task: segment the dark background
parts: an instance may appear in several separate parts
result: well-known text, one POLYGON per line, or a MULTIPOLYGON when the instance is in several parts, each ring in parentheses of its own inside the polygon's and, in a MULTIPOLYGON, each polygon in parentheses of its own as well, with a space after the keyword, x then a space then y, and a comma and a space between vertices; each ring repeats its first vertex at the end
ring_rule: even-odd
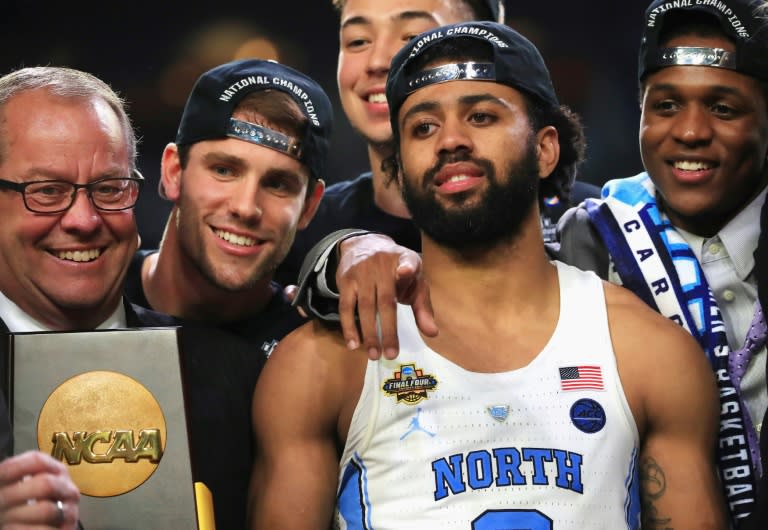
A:
MULTIPOLYGON (((335 77, 338 48, 338 17, 329 0, 183 2, 176 0, 150 2, 69 2, 0 0, 0 74, 24 66, 47 65, 67 66, 95 73, 128 100, 130 114, 141 139, 139 167, 149 181, 137 208, 144 248, 158 243, 170 204, 156 196, 160 156, 166 143, 173 140, 184 102, 197 76, 217 64, 245 56, 275 58, 312 76, 328 91, 337 111, 328 183, 351 178, 367 168, 365 146, 350 127, 338 102, 335 77)), ((529 37, 539 48, 548 64, 561 101, 582 115, 588 139, 588 159, 579 178, 599 185, 611 178, 633 175, 642 169, 637 148, 638 111, 636 58, 643 12, 650 0, 507 0, 507 23, 529 37)))

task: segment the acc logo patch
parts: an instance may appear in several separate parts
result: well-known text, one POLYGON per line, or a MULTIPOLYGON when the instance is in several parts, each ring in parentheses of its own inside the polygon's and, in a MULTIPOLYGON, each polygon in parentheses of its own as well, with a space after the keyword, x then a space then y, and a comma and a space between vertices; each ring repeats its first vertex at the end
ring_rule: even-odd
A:
POLYGON ((95 497, 110 497, 127 493, 144 483, 156 470, 164 454, 167 431, 163 412, 153 395, 139 382, 123 374, 109 371, 92 371, 75 376, 64 382, 51 393, 40 412, 37 428, 38 447, 66 465, 72 478, 83 494, 95 497))
POLYGON ((571 420, 575 427, 581 431, 590 434, 600 431, 605 425, 607 420, 605 412, 603 408, 597 401, 588 398, 584 398, 576 401, 572 406, 570 410, 570 414, 571 420))
POLYGON ((434 376, 426 374, 420 369, 416 368, 414 363, 405 365, 400 365, 400 370, 394 372, 393 377, 384 382, 382 389, 385 393, 391 396, 395 396, 398 403, 402 401, 406 404, 411 405, 417 404, 428 397, 428 391, 433 391, 437 385, 438 382, 434 376))

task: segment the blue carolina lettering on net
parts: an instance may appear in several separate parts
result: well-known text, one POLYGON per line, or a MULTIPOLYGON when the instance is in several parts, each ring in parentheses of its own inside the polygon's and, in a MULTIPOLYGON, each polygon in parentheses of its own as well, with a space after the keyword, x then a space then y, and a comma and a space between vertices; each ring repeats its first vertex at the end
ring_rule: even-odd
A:
MULTIPOLYGON (((722 470, 723 478, 729 480, 726 489, 726 496, 731 508, 741 504, 754 502, 754 491, 749 479, 749 469, 751 465, 750 457, 746 447, 746 441, 743 434, 734 434, 730 436, 720 437, 719 446, 721 450, 721 460, 732 461, 733 465, 722 470)), ((720 432, 734 431, 738 433, 743 432, 742 415, 741 406, 738 400, 721 403, 720 432)), ((717 376, 719 380, 724 381, 730 380, 726 369, 717 370, 717 376)), ((735 394, 736 390, 732 387, 725 387, 720 389, 721 396, 735 394)))
MULTIPOLYGON (((753 478, 750 472, 752 462, 745 430, 743 405, 739 399, 738 392, 727 370, 724 366, 715 370, 719 390, 721 407, 718 449, 717 454, 720 474, 731 513, 737 519, 741 519, 749 515, 749 509, 744 509, 741 505, 752 506, 755 501, 753 478)), ((718 343, 718 347, 712 348, 715 358, 727 357, 730 351, 725 338, 725 327, 722 314, 710 292, 711 332, 715 337, 713 342, 718 343)))
POLYGON ((724 320, 722 316, 722 312, 716 304, 710 305, 711 324, 710 328, 712 334, 719 333, 725 334, 727 330, 726 329, 724 320))
POLYGON ((726 357, 728 356, 730 352, 730 348, 726 345, 716 345, 713 350, 716 357, 726 357))
POLYGON ((639 256, 640 262, 642 262, 651 257, 655 255, 654 250, 649 248, 647 249, 641 249, 634 252, 639 256))
POLYGON ((492 452, 485 450, 472 451, 465 454, 456 454, 431 462, 435 482, 434 499, 438 501, 452 495, 463 493, 468 489, 475 490, 484 489, 493 486, 502 487, 530 485, 547 486, 554 484, 557 488, 567 489, 579 494, 583 494, 582 473, 582 464, 583 458, 581 454, 557 449, 504 447, 492 449, 492 452), (546 462, 554 465, 545 466, 546 462), (521 468, 528 472, 524 474, 521 468))

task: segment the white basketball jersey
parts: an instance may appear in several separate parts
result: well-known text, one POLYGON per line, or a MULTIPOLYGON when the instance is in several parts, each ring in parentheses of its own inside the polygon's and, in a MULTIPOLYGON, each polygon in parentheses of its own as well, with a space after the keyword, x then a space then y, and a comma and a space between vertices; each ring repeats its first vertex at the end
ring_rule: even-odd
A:
POLYGON ((353 417, 340 465, 336 520, 340 529, 538 530, 639 529, 639 503, 636 472, 638 432, 620 382, 608 328, 603 288, 599 277, 557 262, 560 287, 560 315, 555 331, 544 349, 525 367, 504 373, 472 373, 430 350, 419 335, 409 306, 398 307, 400 354, 396 360, 368 361, 364 386, 353 417))

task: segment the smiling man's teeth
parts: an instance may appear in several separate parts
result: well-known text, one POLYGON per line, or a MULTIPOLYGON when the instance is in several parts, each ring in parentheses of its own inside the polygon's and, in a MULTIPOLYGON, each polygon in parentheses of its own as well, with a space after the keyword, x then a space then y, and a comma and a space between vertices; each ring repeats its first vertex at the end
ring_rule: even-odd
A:
POLYGON ((387 102, 385 93, 374 93, 368 95, 368 102, 373 103, 385 103, 387 102))
POLYGON ((696 171, 709 169, 713 166, 708 163, 697 161, 675 161, 673 166, 677 169, 688 171, 696 171))
POLYGON ((216 230, 216 235, 222 239, 233 244, 241 246, 252 246, 256 244, 256 240, 245 236, 241 236, 224 231, 220 230, 216 230))
POLYGON ((99 249, 90 249, 92 250, 64 251, 60 251, 56 252, 56 256, 60 259, 78 262, 83 262, 92 261, 96 259, 100 256, 101 252, 99 249))
POLYGON ((446 182, 457 182, 466 180, 472 178, 468 175, 461 174, 463 175, 455 175, 449 178, 446 182))

